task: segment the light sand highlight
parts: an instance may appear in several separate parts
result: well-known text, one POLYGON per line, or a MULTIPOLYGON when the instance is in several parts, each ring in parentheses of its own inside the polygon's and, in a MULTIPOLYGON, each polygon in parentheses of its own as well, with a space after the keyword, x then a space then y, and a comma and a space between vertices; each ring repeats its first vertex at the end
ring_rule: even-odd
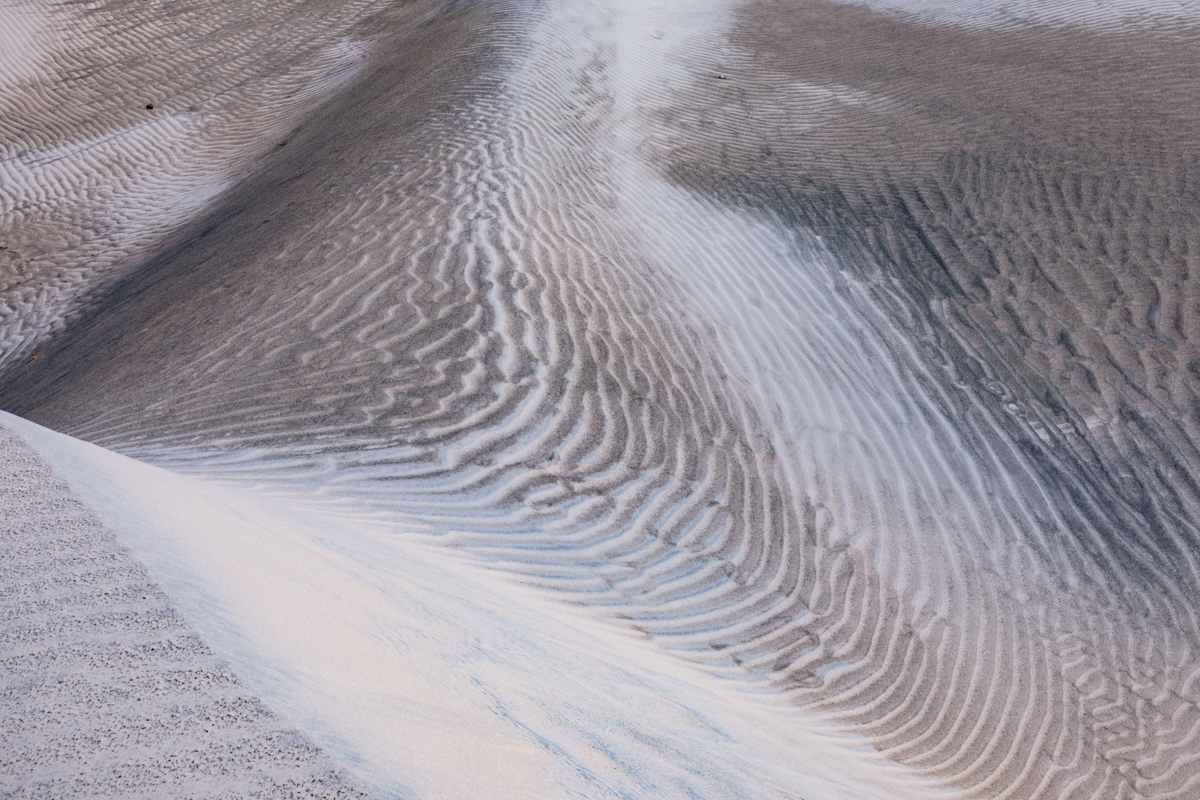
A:
POLYGON ((368 796, 303 734, 276 716, 201 640, 146 570, 46 464, 16 435, 0 427, 0 538, 3 623, 0 627, 0 793, 12 798, 159 798, 169 796, 204 798, 282 797, 361 798, 368 796))
MULTIPOLYGON (((829 800, 894 797, 914 776, 863 753, 848 750, 833 731, 765 711, 696 669, 687 667, 643 639, 619 634, 589 615, 571 611, 464 564, 441 548, 424 548, 410 539, 398 550, 394 530, 301 514, 252 492, 232 491, 165 472, 4 414, 3 421, 30 443, 145 563, 198 628, 272 705, 285 711, 380 797, 656 797, 682 795, 757 799, 765 791, 829 800)), ((72 777, 70 764, 56 767, 72 777)))

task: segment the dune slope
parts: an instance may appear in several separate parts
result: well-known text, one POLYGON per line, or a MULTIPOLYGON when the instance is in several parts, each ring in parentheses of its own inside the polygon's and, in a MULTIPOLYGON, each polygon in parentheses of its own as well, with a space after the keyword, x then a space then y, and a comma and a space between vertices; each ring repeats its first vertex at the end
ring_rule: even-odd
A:
MULTIPOLYGON (((362 68, 302 108, 263 96, 295 128, 220 195, 80 303, 67 325, 33 350, 13 344, 0 386, 5 410, 221 491, 248 492, 358 533, 399 565, 420 547, 443 552, 600 616, 804 730, 821 730, 830 753, 866 749, 904 781, 894 796, 1057 798, 1191 797, 1200 785, 1200 465, 1193 238, 1200 218, 1196 192, 1196 14, 1177 4, 1140 17, 1083 3, 962 18, 932 3, 731 2, 410 4, 352 30, 341 17, 302 41, 363 48, 362 68)), ((270 82, 287 71, 269 58, 236 68, 246 81, 270 82)), ((788 797, 792 787, 762 777, 761 794, 788 797)), ((36 229, 9 213, 14 231, 36 229)))

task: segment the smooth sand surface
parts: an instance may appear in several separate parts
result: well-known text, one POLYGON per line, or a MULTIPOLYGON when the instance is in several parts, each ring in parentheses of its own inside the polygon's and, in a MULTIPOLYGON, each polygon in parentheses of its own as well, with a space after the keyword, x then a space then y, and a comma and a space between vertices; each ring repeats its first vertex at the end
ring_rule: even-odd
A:
MULTIPOLYGON (((3 216, 9 246, 0 397, 2 409, 201 485, 262 497, 335 526, 382 532, 380 565, 429 546, 606 621, 818 739, 740 775, 739 793, 815 797, 857 790, 779 776, 804 747, 836 759, 865 752, 885 795, 1029 798, 1192 798, 1200 789, 1200 339, 1198 11, 1188 4, 986 3, 971 13, 936 2, 473 3, 329 6, 316 0, 238 12, 111 4, 96 14, 13 4, 4 19, 30 41, 3 63, 22 90, 8 95, 3 216), (110 49, 54 50, 43 29, 110 49), (111 51, 115 72, 78 67, 111 51), (75 107, 88 91, 104 127, 75 107), (169 98, 130 104, 130 86, 169 98)), ((689 728, 656 769, 637 746, 630 795, 729 796, 704 774, 705 736, 689 728)), ((589 748, 551 724, 526 763, 575 764, 589 748)), ((312 712, 305 729, 337 729, 333 705, 312 712)), ((497 705, 543 681, 513 674, 497 705)), ((184 554, 150 569, 188 571, 204 560, 184 554)), ((580 784, 622 794, 609 777, 580 784)), ((307 675, 303 658, 278 672, 307 675)))
POLYGON ((0 429, 0 514, 3 552, 0 710, 0 793, 9 798, 169 797, 362 798, 368 796, 301 732, 278 717, 209 649, 138 560, 24 441, 7 429, 0 429))

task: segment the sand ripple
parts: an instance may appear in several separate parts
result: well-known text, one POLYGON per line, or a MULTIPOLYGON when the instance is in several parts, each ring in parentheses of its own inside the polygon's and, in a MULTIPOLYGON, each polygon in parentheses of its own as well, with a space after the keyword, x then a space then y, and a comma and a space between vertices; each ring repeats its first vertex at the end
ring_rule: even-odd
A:
MULTIPOLYGON (((1038 111, 1049 99, 989 61, 1058 51, 1088 102, 1119 92, 1133 69, 1121 46, 1162 67, 1164 93, 1185 93, 1177 76, 1192 44, 1124 31, 959 31, 817 2, 730 10, 715 1, 685 9, 620 3, 541 9, 474 6, 423 24, 363 78, 311 115, 258 175, 231 192, 38 360, 10 370, 4 404, 34 420, 161 466, 392 522, 398 536, 432 540, 619 621, 776 706, 813 712, 926 779, 912 790, 1014 798, 1190 797, 1200 790, 1200 548, 1192 239, 1197 221, 1192 152, 1168 130, 1193 110, 1176 104, 1140 128, 1125 126, 1122 108, 1088 117, 1095 131, 1038 111), (994 112, 969 103, 943 114, 938 73, 958 68, 971 88, 1023 97, 994 112), (921 75, 883 70, 869 53, 844 59, 845 27, 921 75), (1081 73, 1070 48, 1111 55, 1112 86, 1081 73), (814 56, 794 55, 789 44, 808 35, 814 56), (995 120, 1007 113, 1030 115, 1006 129, 995 120)), ((50 172, 28 172, 30 192, 51 184, 50 172)), ((183 151, 156 133, 163 158, 183 151)), ((132 137, 112 153, 136 157, 132 137)), ((81 155, 70 166, 97 175, 81 155)))

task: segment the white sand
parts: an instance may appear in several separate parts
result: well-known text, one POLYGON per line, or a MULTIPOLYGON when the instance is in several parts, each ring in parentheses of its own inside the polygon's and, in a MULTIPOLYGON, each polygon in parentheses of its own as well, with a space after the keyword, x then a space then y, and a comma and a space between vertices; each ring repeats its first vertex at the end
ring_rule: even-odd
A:
POLYGON ((954 24, 974 27, 1009 28, 1032 25, 1083 26, 1101 29, 1117 26, 1137 25, 1150 29, 1184 21, 1195 23, 1200 17, 1200 4, 1193 0, 979 0, 967 3, 954 0, 865 0, 853 4, 875 9, 905 14, 939 25, 954 24))
MULTIPOLYGON (((914 777, 857 753, 816 724, 759 707, 649 645, 496 579, 441 552, 367 528, 297 517, 270 500, 182 478, 3 414, 3 422, 35 448, 136 554, 213 647, 246 682, 366 781, 378 796, 541 798, 567 796, 604 797, 762 797, 763 786, 809 798, 889 798, 914 777)), ((124 753, 129 743, 115 735, 96 746, 124 753)), ((54 767, 74 778, 71 764, 54 767)))
POLYGON ((146 569, 22 440, 0 427, 0 795, 9 798, 217 798, 361 798, 367 796, 307 736, 274 713, 207 646, 146 569))

